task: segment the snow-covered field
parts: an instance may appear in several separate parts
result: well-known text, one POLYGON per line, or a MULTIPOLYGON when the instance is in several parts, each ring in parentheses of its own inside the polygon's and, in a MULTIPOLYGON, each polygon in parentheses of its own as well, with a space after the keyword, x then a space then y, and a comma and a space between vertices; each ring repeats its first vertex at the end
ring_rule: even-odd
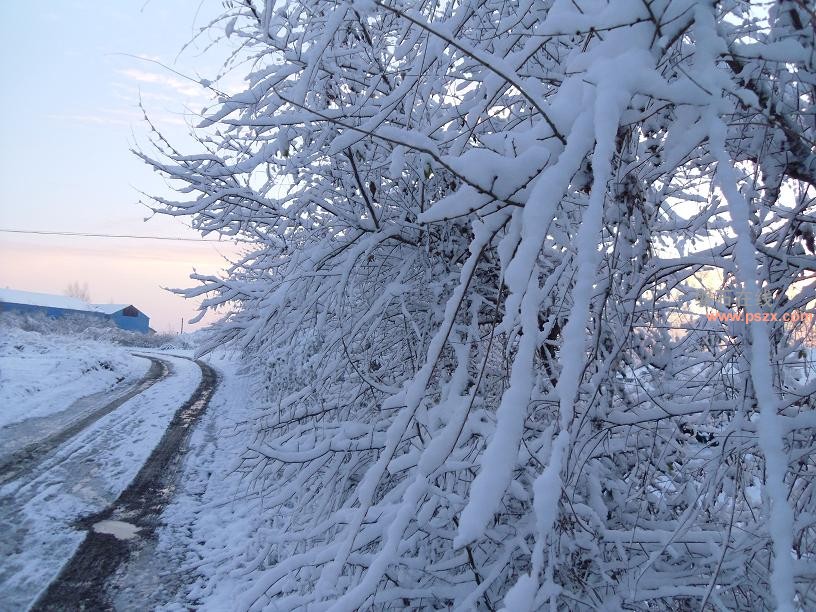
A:
POLYGON ((128 387, 145 374, 150 365, 149 360, 133 355, 130 349, 104 342, 86 339, 79 339, 75 336, 50 334, 3 325, 0 331, 0 428, 33 417, 42 417, 63 411, 80 398, 96 393, 128 387))

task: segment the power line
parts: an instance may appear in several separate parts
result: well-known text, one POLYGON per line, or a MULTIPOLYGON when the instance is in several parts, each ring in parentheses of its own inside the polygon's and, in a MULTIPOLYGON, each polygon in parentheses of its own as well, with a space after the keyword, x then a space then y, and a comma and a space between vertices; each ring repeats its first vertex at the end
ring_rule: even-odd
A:
POLYGON ((0 228, 0 232, 9 233, 25 234, 48 235, 64 236, 85 237, 111 238, 142 239, 172 241, 201 242, 217 242, 223 244, 228 241, 200 238, 191 238, 158 236, 137 235, 119 234, 111 234, 80 232, 59 231, 37 230, 24 230, 0 228))

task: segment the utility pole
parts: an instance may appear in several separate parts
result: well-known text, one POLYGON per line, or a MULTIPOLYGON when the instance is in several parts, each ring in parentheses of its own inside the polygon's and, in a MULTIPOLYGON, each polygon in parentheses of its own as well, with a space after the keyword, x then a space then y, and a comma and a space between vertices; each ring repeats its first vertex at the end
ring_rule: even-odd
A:
POLYGON ((181 320, 180 336, 182 334, 183 334, 184 321, 184 317, 182 315, 181 320))

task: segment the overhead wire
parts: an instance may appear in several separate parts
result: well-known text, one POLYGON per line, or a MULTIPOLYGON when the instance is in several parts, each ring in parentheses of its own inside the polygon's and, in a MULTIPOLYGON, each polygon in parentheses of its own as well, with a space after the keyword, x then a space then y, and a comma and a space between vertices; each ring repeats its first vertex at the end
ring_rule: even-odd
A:
POLYGON ((172 241, 223 243, 231 242, 229 240, 223 240, 200 238, 192 238, 165 236, 133 235, 131 234, 114 234, 83 232, 39 230, 27 230, 0 228, 0 232, 5 233, 63 236, 84 237, 109 238, 130 239, 142 239, 172 241))

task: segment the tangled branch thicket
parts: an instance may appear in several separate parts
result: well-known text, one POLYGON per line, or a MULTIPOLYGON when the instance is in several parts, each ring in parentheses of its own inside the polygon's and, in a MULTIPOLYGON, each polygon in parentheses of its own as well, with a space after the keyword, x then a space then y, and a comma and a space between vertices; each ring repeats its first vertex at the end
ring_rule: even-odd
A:
POLYGON ((237 304, 217 337, 239 345, 260 379, 258 398, 266 407, 243 465, 265 517, 252 551, 234 553, 258 572, 239 607, 317 610, 387 609, 573 610, 814 609, 816 574, 816 384, 802 340, 812 322, 782 323, 782 313, 805 313, 814 301, 816 194, 816 20, 808 2, 560 0, 358 0, 230 1, 221 20, 237 66, 250 66, 245 92, 221 98, 197 128, 200 151, 184 155, 157 137, 158 153, 139 155, 180 186, 179 201, 157 200, 157 211, 189 217, 196 229, 249 240, 254 247, 222 277, 196 276, 205 307, 237 304), (716 321, 702 314, 701 294, 722 289, 740 292, 741 301, 714 305, 722 311, 775 312, 778 322, 716 321))

